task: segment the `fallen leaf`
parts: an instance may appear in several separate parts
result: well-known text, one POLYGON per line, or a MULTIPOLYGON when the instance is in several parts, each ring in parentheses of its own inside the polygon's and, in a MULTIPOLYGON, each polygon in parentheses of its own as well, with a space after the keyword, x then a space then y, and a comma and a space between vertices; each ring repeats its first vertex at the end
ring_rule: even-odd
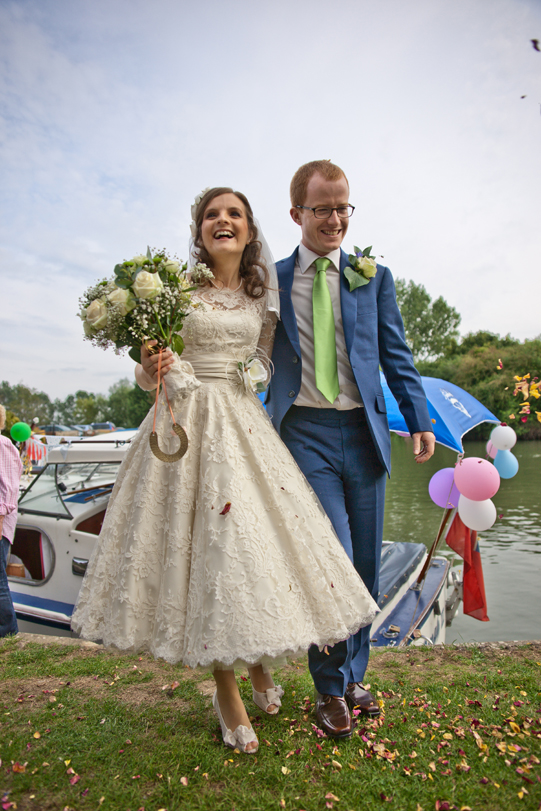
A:
POLYGON ((230 511, 231 507, 231 502, 227 502, 224 507, 223 510, 218 514, 222 515, 225 515, 230 511))
POLYGON ((285 775, 290 774, 291 772, 291 771, 288 767, 284 766, 281 767, 281 772, 285 775))
POLYGON ((22 764, 17 761, 13 765, 12 769, 14 773, 25 773, 26 769, 26 763, 22 764))

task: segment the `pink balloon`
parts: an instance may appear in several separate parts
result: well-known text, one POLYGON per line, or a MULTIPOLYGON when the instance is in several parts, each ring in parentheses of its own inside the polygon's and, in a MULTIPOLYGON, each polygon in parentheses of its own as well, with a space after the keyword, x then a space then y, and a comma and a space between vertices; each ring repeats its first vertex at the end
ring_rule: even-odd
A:
POLYGON ((489 458, 495 459, 496 455, 498 452, 498 448, 495 447, 490 440, 488 440, 486 445, 486 449, 487 455, 491 457, 489 458))
POLYGON ((461 494, 470 500, 479 502, 489 500, 498 491, 500 484, 500 475, 492 463, 477 457, 470 457, 472 458, 462 459, 455 467, 454 479, 457 487, 461 494))
POLYGON ((442 508, 450 508, 457 507, 460 494, 454 482, 454 468, 444 468, 434 474, 429 483, 429 495, 433 502, 438 506, 442 508))

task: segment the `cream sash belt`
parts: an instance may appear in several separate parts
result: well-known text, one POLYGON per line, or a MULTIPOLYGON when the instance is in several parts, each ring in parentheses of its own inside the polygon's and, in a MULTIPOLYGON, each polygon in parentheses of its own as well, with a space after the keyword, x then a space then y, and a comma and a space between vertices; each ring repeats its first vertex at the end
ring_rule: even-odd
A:
POLYGON ((239 360, 227 353, 215 353, 211 355, 201 354, 193 354, 189 356, 184 352, 181 359, 190 363, 198 380, 204 382, 220 379, 238 380, 239 371, 238 366, 239 360))

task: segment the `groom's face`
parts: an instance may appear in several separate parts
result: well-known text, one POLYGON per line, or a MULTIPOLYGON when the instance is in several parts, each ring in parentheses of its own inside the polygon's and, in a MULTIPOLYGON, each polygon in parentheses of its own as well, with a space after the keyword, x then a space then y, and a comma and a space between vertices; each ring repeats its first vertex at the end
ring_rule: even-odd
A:
MULTIPOLYGON (((301 226, 303 245, 322 257, 340 246, 347 232, 349 220, 340 218, 335 210, 328 219, 319 219, 315 217, 314 212, 305 208, 292 208, 290 212, 294 221, 301 226)), ((349 204, 349 187, 345 177, 332 181, 326 179, 317 172, 310 179, 307 186, 306 200, 302 204, 308 208, 325 207, 334 208, 349 204)))

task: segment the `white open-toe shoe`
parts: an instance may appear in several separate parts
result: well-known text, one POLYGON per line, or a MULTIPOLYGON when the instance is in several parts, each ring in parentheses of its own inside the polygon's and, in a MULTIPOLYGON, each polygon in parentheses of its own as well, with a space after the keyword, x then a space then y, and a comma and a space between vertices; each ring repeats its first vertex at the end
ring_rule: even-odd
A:
POLYGON ((253 728, 240 724, 233 732, 227 727, 222 716, 218 702, 217 691, 215 691, 212 700, 213 706, 219 720, 221 728, 223 741, 226 746, 233 749, 237 748, 241 751, 248 754, 254 754, 258 751, 258 740, 253 728), (246 750, 246 746, 254 741, 257 746, 246 750))
POLYGON ((275 685, 262 692, 258 692, 253 687, 253 699, 255 704, 266 713, 270 715, 274 715, 278 713, 281 705, 281 698, 284 694, 284 691, 280 685, 275 685), (274 709, 270 710, 267 708, 272 705, 274 705, 274 709))

